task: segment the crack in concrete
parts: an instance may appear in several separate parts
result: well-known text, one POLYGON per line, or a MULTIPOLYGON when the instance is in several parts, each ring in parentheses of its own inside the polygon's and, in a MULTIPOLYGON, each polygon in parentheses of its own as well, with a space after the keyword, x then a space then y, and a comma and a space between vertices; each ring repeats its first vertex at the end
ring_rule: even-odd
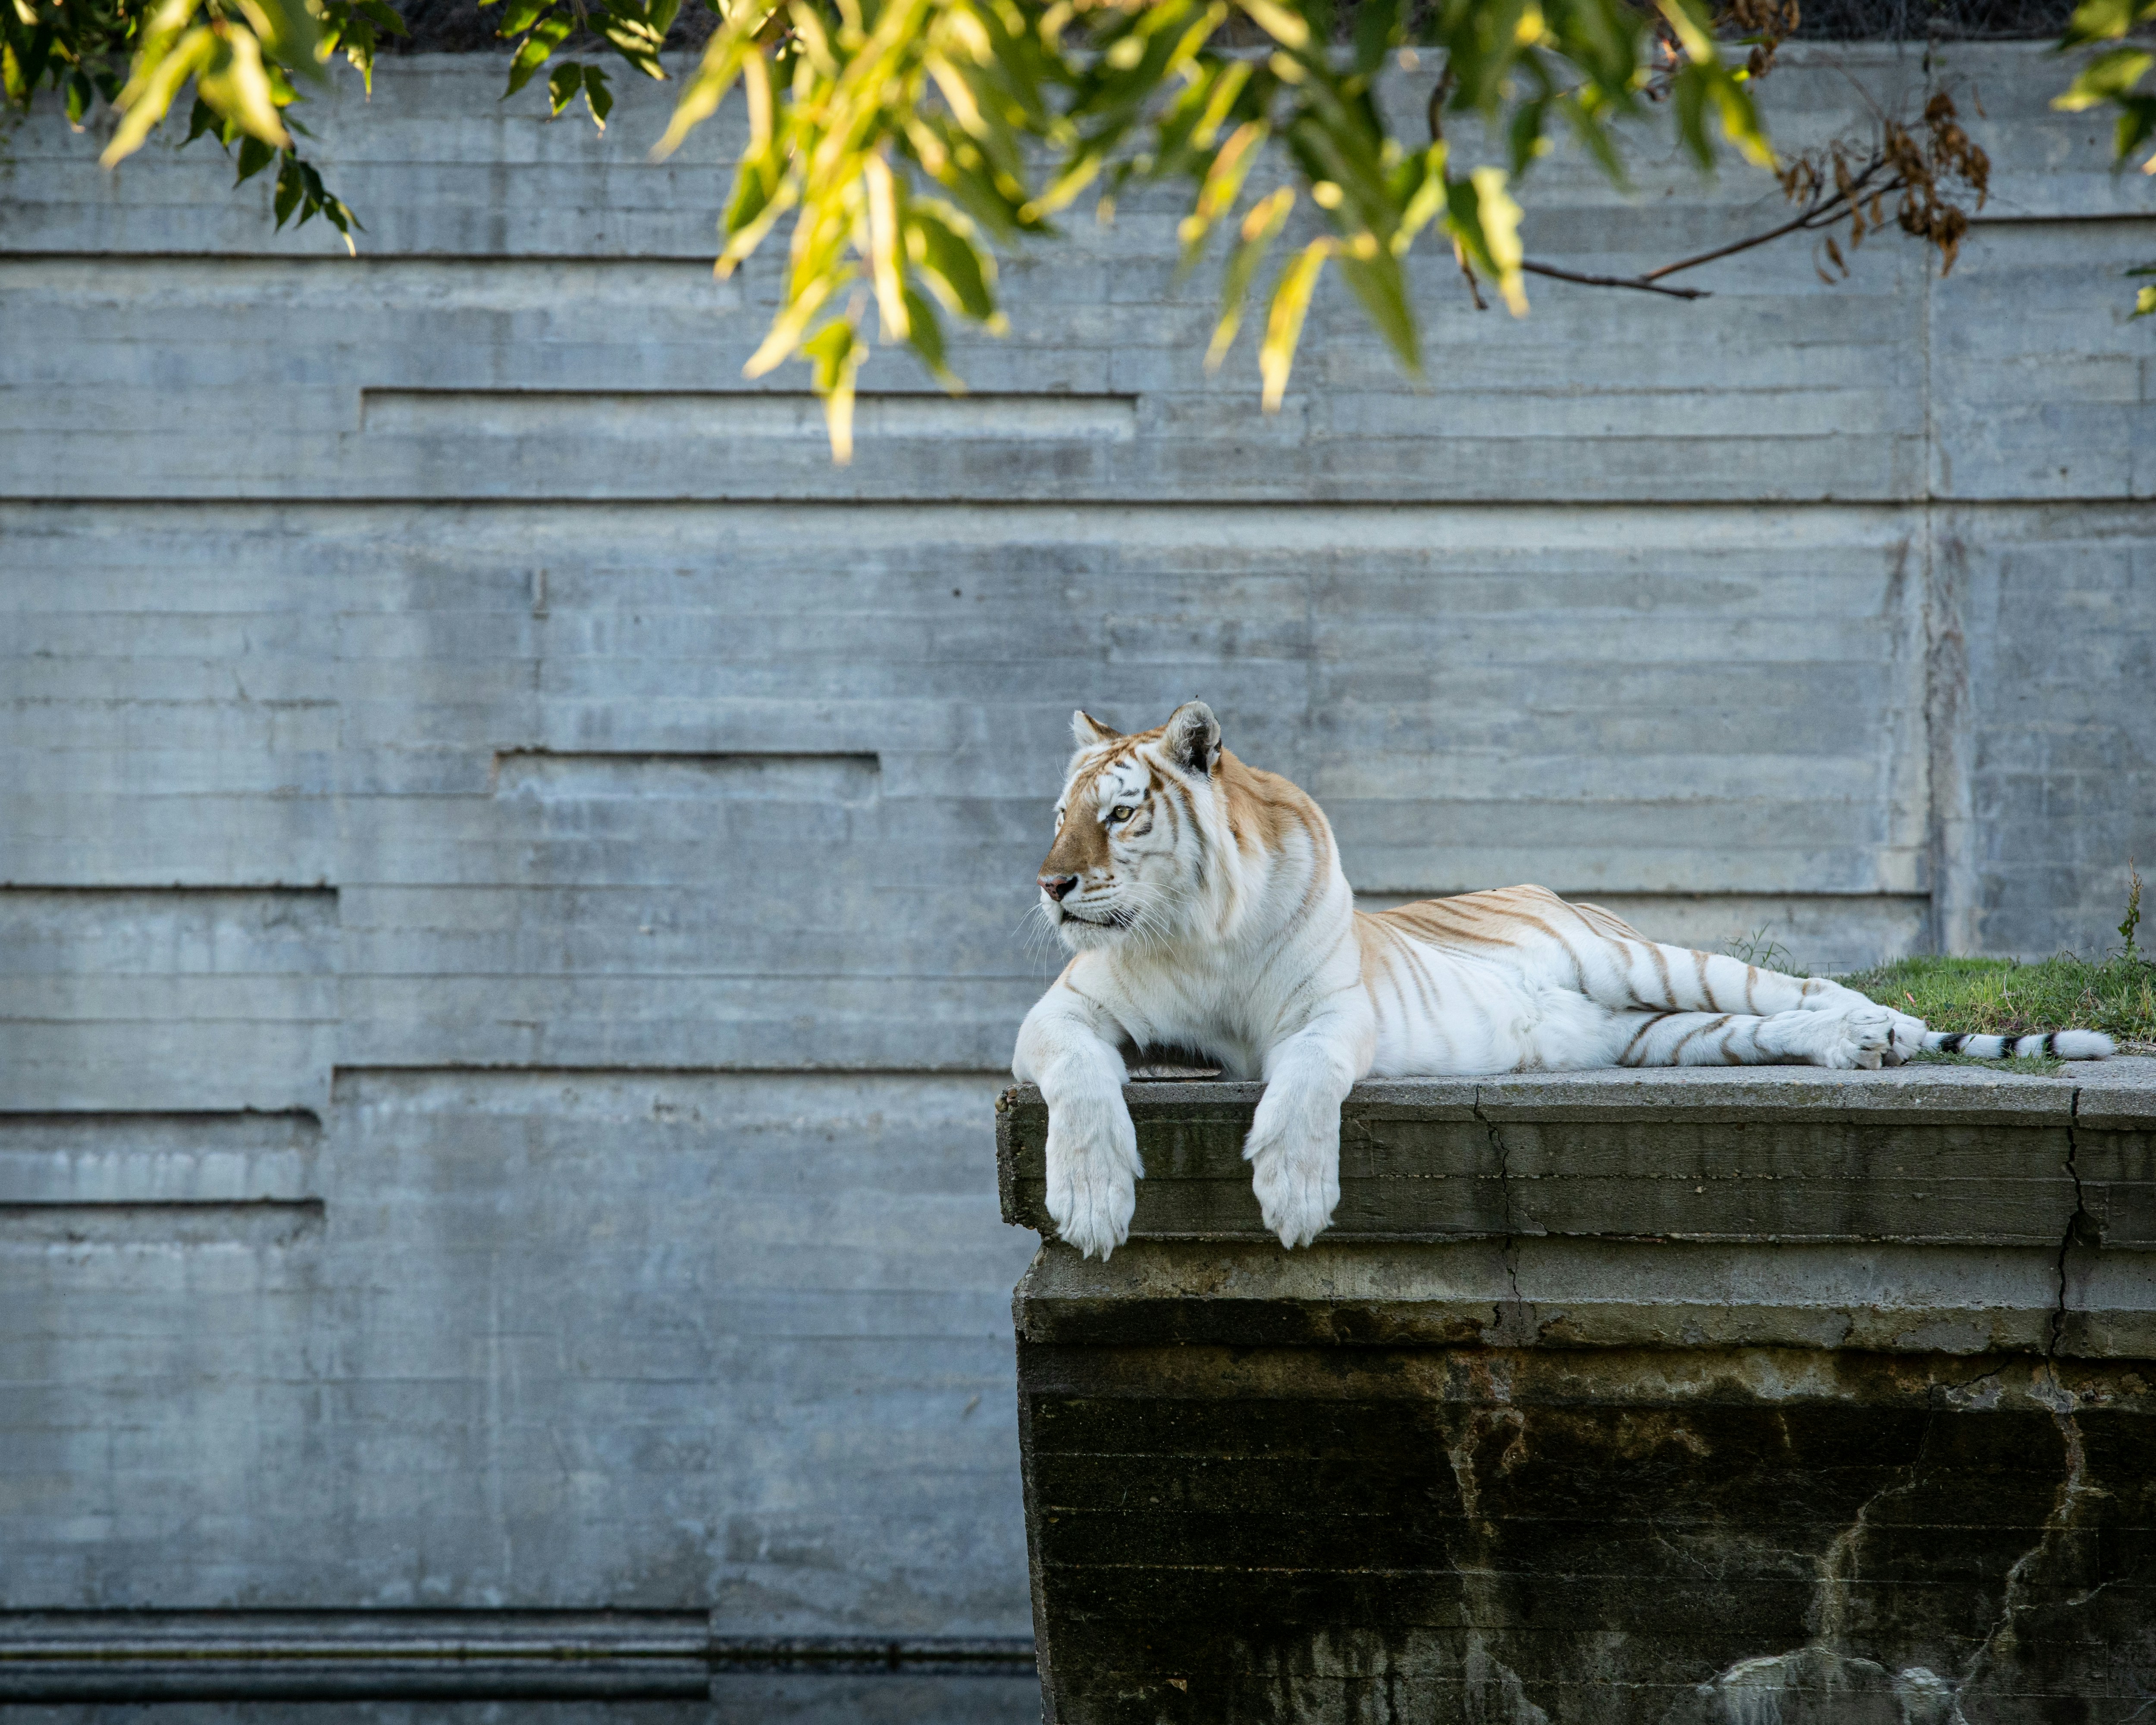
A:
MULTIPOLYGON (((1955 1690, 1957 1698, 1989 1664, 2001 1638, 2013 1639, 2015 1615, 2026 1606, 2017 1599, 2030 1567, 2050 1551, 2056 1539, 2072 1530, 2082 1497, 2103 1491, 2087 1480, 2086 1449, 2076 1417, 2081 1399, 2060 1379, 2057 1362, 2068 1315, 2068 1256, 2077 1240, 2085 1239, 2084 1224, 2092 1230, 2096 1222, 2087 1209, 2085 1189, 2079 1175, 2077 1127, 2082 1087, 2076 1086, 2070 1096, 2066 1169, 2073 1185, 2074 1205, 2065 1226, 2056 1260, 2057 1291, 2047 1345, 2030 1394, 2048 1409, 2061 1435, 2066 1466, 2054 1502, 2034 1544, 2017 1558, 2003 1579, 2000 1609, 1982 1641, 1970 1656, 1955 1690), (2038 1386, 2048 1379, 2048 1389, 2038 1386)), ((2068 1604, 2084 1605, 2110 1584, 2106 1583, 2084 1591, 2068 1604)))
MULTIPOLYGON (((1483 1127, 1496 1157, 1504 1233, 1501 1242, 1501 1255, 1516 1313, 1523 1313, 1525 1304, 1517 1278, 1516 1235, 1514 1227, 1509 1173, 1509 1149, 1497 1126, 1483 1112, 1479 1085, 1471 1089, 1471 1110, 1483 1127)), ((1502 1309, 1496 1313, 1501 1329, 1504 1325, 1505 1315, 1502 1309)))
POLYGON ((1471 1702, 1471 1717, 1496 1725, 1550 1725, 1548 1713, 1532 1700, 1519 1675, 1496 1656, 1491 1645, 1491 1633, 1508 1621, 1499 1585, 1506 1568, 1496 1560, 1496 1527, 1482 1514, 1481 1492, 1476 1469, 1482 1441, 1501 1426, 1510 1427, 1507 1449, 1524 1429, 1525 1415, 1517 1409, 1471 1409, 1462 1429, 1445 1450, 1460 1493, 1471 1561, 1463 1563, 1449 1536, 1445 1543, 1447 1559, 1459 1580, 1466 1636, 1460 1676, 1471 1702))
POLYGON ((1977 1385, 2001 1377, 2007 1369, 2010 1361, 2003 1361, 1999 1365, 1964 1381, 1934 1385, 1935 1392, 1948 1394, 1964 1394, 1974 1389, 1977 1385))
POLYGON ((1818 1574, 1814 1631, 1807 1645, 1811 1649, 1846 1658, 1849 1589, 1861 1579, 1861 1548, 1872 1510, 1890 1498, 1917 1490, 1932 1445, 1939 1410, 1939 1398, 1934 1394, 1928 1397, 1926 1418, 1916 1453, 1900 1472, 1900 1479, 1882 1487, 1861 1504, 1853 1520, 1815 1560, 1818 1574))
POLYGON ((2081 1087, 2076 1085, 2071 1094, 2069 1117, 2066 1125, 2068 1154, 2065 1166, 2074 1189, 2074 1207, 2066 1221, 2056 1260, 2057 1293, 2045 1357, 2047 1362, 2056 1358, 2061 1343, 2067 1315, 2067 1259, 2085 1219, 2093 1223, 2086 1209, 2084 1189, 2079 1177, 2077 1166, 2078 1147, 2076 1131, 2081 1087))
POLYGON ((2035 1543, 2016 1559, 2004 1579, 2000 1609, 1983 1641, 1971 1655, 1962 1677, 1955 1686, 1957 1695, 1977 1678, 2002 1635, 2012 1639, 2015 1614, 2027 1607, 2015 1601, 2028 1568, 2051 1549, 2055 1538, 2071 1530, 2081 1497, 2102 1489, 2087 1483, 2086 1450, 2076 1417, 2080 1398, 2059 1381, 2056 1365, 2047 1358, 2041 1371, 2051 1380, 2048 1395, 2032 1385, 2030 1395, 2047 1408, 2061 1433, 2065 1450, 2066 1471, 2035 1543))

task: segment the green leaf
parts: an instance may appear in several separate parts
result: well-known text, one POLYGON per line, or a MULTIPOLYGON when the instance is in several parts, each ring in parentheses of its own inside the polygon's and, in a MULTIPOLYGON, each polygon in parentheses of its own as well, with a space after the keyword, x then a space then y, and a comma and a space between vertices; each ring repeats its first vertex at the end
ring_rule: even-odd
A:
POLYGON ((1373 245, 1363 254, 1343 246, 1337 255, 1340 270, 1372 321, 1410 375, 1419 378, 1422 370, 1419 335, 1399 262, 1389 249, 1373 245))
POLYGON ((827 300, 847 285, 859 271, 841 271, 827 276, 809 278, 774 317, 763 341, 744 365, 744 375, 752 378, 762 376, 791 357, 802 342, 807 327, 827 300))
POLYGON ((1399 167, 1390 183, 1391 195, 1399 211, 1399 222, 1390 244, 1395 255, 1404 255, 1414 238, 1445 206, 1448 146, 1440 141, 1409 157, 1399 167))
POLYGON ((19 85, 23 95, 17 100, 26 101, 28 91, 33 89, 44 76, 50 57, 55 33, 50 21, 41 22, 33 32, 8 83, 12 95, 19 85))
POLYGON ((1399 0, 1363 0, 1355 15, 1354 44, 1354 65, 1358 74, 1368 79, 1378 69, 1387 53, 1400 33, 1401 9, 1399 0))
POLYGON ((243 182, 267 167, 277 157, 277 151, 265 141, 249 136, 242 140, 237 160, 236 185, 243 182))
POLYGON ((729 239, 728 253, 732 254, 735 239, 753 235, 747 243, 752 244, 792 201, 781 197, 784 182, 777 163, 766 156, 759 160, 744 162, 738 169, 732 198, 721 221, 721 230, 729 239))
POLYGON ((907 249, 933 291, 956 311, 995 328, 1001 322, 993 296, 996 265, 979 243, 975 228, 957 211, 933 200, 916 199, 906 211, 907 249))
POLYGON ((255 138, 280 147, 290 145, 290 136, 280 118, 277 94, 263 62, 261 42, 248 31, 228 28, 214 51, 197 74, 196 86, 201 99, 255 138))
POLYGON ((2075 112, 2118 100, 2133 90, 2156 59, 2156 56, 2139 49, 2121 46, 2102 53, 2084 67, 2066 90, 2054 99, 2051 105, 2057 110, 2075 112))
POLYGON ((141 38, 130 78, 115 100, 123 114, 122 121, 100 158, 101 165, 110 167, 140 147, 151 129, 162 119, 182 85, 216 55, 219 46, 215 34, 207 25, 185 26, 196 9, 195 0, 167 0, 158 8, 141 38))
POLYGON ((1206 354, 1206 369, 1216 371, 1238 334, 1250 286, 1260 264, 1281 233, 1297 198, 1293 187, 1283 186, 1262 199, 1246 213, 1238 244, 1230 254, 1224 270, 1219 315, 1206 354))
POLYGON ((768 109, 768 80, 747 14, 752 8, 745 7, 720 27, 708 42, 698 69, 684 84, 665 132, 651 151, 652 160, 663 160, 677 150, 690 131, 716 111, 737 78, 742 75, 747 61, 754 59, 759 73, 764 73, 765 105, 768 109))
POLYGON ((1672 110, 1679 141, 1700 169, 1712 171, 1715 153, 1705 125, 1710 75, 1696 64, 1681 67, 1672 80, 1672 110))
POLYGON ((1515 177, 1522 173, 1547 147, 1543 135, 1547 116, 1554 99, 1547 97, 1537 100, 1521 103, 1515 110, 1507 132, 1507 155, 1509 169, 1515 177))
POLYGON ((547 18, 533 27, 514 55, 503 100, 518 92, 528 83, 556 49, 573 32, 573 21, 565 15, 556 14, 547 18))
POLYGON ((932 374, 946 390, 956 394, 964 392, 962 382, 949 368, 945 357, 945 345, 939 317, 931 300, 910 285, 905 290, 908 322, 907 341, 932 374))
POLYGON ((557 116, 582 89, 583 78, 583 67, 578 63, 566 63, 555 68, 548 75, 547 88, 552 113, 557 116))
POLYGON ((583 83, 587 107, 598 129, 603 132, 613 105, 614 99, 603 69, 594 66, 585 68, 583 83))
POLYGON ((2058 46, 2061 51, 2097 41, 2114 39, 2124 36, 2133 25, 2154 11, 2147 0, 2080 0, 2058 46))
POLYGON ((31 93, 28 81, 23 78, 21 56, 26 48, 26 21, 19 18, 13 4, 0 5, 0 94, 11 105, 26 106, 31 93))
MULTIPOLYGON (((556 0, 509 0, 508 8, 501 21, 497 32, 497 36, 506 40, 520 35, 552 8, 556 0)), ((501 0, 481 0, 481 3, 490 5, 501 3, 501 0)))
POLYGON ((1520 265, 1523 255, 1517 229, 1522 212, 1509 194, 1502 170, 1480 166, 1465 180, 1449 182, 1446 227, 1475 264, 1493 275, 1514 316, 1525 316, 1528 309, 1520 265))
POLYGON ((1187 275, 1198 262, 1214 224, 1233 207, 1251 168, 1260 154, 1269 130, 1261 121, 1246 121, 1214 151, 1198 193, 1192 213, 1179 225, 1182 254, 1178 270, 1178 278, 1187 275))
POLYGON ((865 188, 868 220, 868 249, 873 288, 878 305, 882 336, 888 341, 904 341, 908 334, 899 188, 886 155, 870 152, 863 160, 862 182, 865 188))
POLYGON ((1568 95, 1559 100, 1558 108, 1572 128, 1575 137, 1590 152, 1612 183, 1621 189, 1630 189, 1630 178, 1608 129, 1590 116, 1575 95, 1568 95))
POLYGON ((1299 50, 1306 47, 1312 39, 1308 23, 1291 6, 1279 3, 1279 0, 1239 0, 1243 8, 1267 34, 1288 49, 1299 50))
POLYGON ((608 42, 625 61, 655 80, 664 81, 666 74, 657 56, 661 39, 644 18, 630 10, 628 3, 618 3, 613 7, 599 7, 587 14, 586 25, 608 42))
POLYGON ((834 465, 850 465, 853 453, 852 431, 855 375, 866 352, 850 321, 834 319, 801 346, 802 357, 811 362, 814 386, 824 400, 827 422, 834 465))
POLYGON ((2115 159, 2123 162, 2153 136, 2156 136, 2156 97, 2128 95, 2115 99, 2120 111, 2115 131, 2115 159))
POLYGON ((1274 290, 1260 357, 1265 412, 1277 412, 1282 402, 1308 307, 1324 264, 1333 254, 1337 242, 1323 237, 1307 244, 1285 266, 1274 290))
POLYGON ((276 227, 280 230, 305 195, 308 188, 298 160, 286 151, 280 167, 273 205, 276 227))
MULTIPOLYGON (((274 59, 311 79, 320 80, 322 75, 316 53, 321 34, 321 23, 306 0, 235 0, 260 43, 274 59)), ((241 32, 231 31, 227 39, 236 44, 241 32)))

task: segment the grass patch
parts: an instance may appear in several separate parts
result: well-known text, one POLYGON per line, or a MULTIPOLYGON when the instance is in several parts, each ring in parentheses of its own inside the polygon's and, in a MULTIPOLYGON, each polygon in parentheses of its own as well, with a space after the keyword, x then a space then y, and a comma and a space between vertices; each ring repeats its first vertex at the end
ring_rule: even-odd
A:
MULTIPOLYGON (((2123 1044, 2156 1044, 2156 963, 2138 955, 2116 953, 2096 961, 2064 953, 2034 964, 2000 959, 1912 956, 1840 980, 1869 998, 1923 1019, 1933 1030, 2015 1035, 2068 1029, 2105 1031, 2123 1044)), ((1975 1061, 1967 1057, 1933 1052, 1917 1059, 2028 1071, 2053 1070, 2058 1063, 2041 1060, 1975 1061)))

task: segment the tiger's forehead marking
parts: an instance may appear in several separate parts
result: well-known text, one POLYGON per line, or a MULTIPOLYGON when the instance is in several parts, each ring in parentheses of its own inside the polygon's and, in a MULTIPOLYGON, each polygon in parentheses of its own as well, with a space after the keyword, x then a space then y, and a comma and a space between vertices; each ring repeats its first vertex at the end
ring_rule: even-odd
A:
POLYGON ((1136 752, 1136 746, 1147 737, 1126 738, 1105 758, 1076 768, 1058 805, 1059 814, 1083 801, 1091 788, 1097 809, 1103 813, 1116 802, 1143 794, 1151 782, 1151 768, 1136 752))
POLYGON ((1104 763, 1095 779, 1096 806, 1102 812, 1116 803, 1140 799, 1147 793, 1151 775, 1145 763, 1132 756, 1126 756, 1104 763))

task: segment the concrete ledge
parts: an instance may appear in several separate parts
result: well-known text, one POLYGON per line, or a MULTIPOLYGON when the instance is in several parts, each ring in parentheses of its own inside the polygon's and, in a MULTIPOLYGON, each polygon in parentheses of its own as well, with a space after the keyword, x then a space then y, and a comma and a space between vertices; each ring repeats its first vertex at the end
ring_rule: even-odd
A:
MULTIPOLYGON (((1358 1085, 1342 1110, 1342 1201, 1325 1240, 1436 1240, 1557 1235, 1656 1240, 1899 1242, 2056 1247, 2077 1215, 2092 1245, 2156 1248, 2156 1059, 2126 1059, 2041 1077, 1930 1065, 1856 1075, 1799 1068, 1637 1070, 1358 1085)), ((1127 1088, 1147 1178, 1140 1183, 1132 1240, 1266 1240, 1240 1149, 1260 1086, 1164 1081, 1127 1088)), ((1045 1108, 1033 1086, 1015 1087, 998 1104, 999 1172, 1006 1220, 1045 1234, 1045 1108)))
MULTIPOLYGON (((1358 1086, 1343 1111, 1342 1200, 1333 1231, 1294 1254, 1263 1235, 1240 1154, 1258 1086, 1144 1082, 1127 1091, 1147 1168, 1131 1241, 1104 1265, 1045 1240, 1014 1301, 1037 1638, 1050 1721, 1503 1721, 1505 1725, 1999 1725, 2136 1717, 2156 1684, 2156 1060, 2128 1060, 2034 1078, 1954 1066, 1851 1075, 1798 1070, 1585 1074, 1358 1086)), ((1045 1109, 1024 1086, 998 1105, 1005 1217, 1043 1229, 1045 1109)))
POLYGON ((2056 1353, 2071 1358, 2156 1358, 2156 1264, 2143 1256, 2076 1252, 2062 1292, 2058 1248, 1665 1245, 1547 1239, 1429 1246, 1409 1254, 1380 1244, 1324 1244, 1290 1255, 1274 1245, 1224 1243, 1201 1256, 1170 1242, 1135 1241, 1105 1265, 1065 1250, 1043 1250, 1020 1283, 1014 1304, 1019 1333, 1028 1343, 1096 1346, 1163 1342, 1218 1346, 1786 1347, 1928 1354, 2056 1353))

